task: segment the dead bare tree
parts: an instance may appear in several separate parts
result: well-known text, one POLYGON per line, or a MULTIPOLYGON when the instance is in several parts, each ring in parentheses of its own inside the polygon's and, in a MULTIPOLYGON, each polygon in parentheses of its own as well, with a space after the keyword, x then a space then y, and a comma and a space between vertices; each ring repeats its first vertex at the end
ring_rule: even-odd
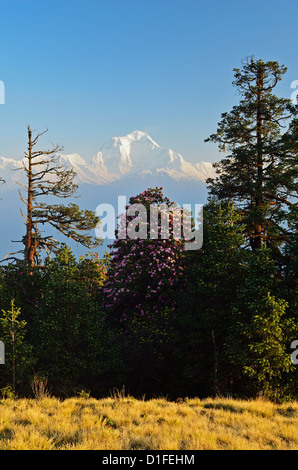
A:
POLYGON ((53 197, 62 198, 77 197, 75 194, 78 188, 74 181, 76 174, 73 168, 67 168, 61 162, 59 153, 64 149, 58 145, 53 145, 51 149, 43 150, 36 149, 40 137, 48 131, 37 134, 34 138, 31 128, 27 125, 28 139, 28 149, 25 155, 23 166, 27 179, 27 184, 18 183, 26 193, 25 197, 19 190, 20 197, 26 208, 26 214, 21 210, 26 226, 26 233, 22 240, 24 249, 10 255, 22 253, 31 273, 38 262, 39 251, 44 250, 49 254, 56 251, 60 243, 51 236, 43 236, 40 229, 41 225, 49 224, 61 233, 88 248, 94 248, 102 243, 101 239, 94 238, 88 233, 96 226, 99 221, 98 217, 90 210, 81 211, 77 205, 72 203, 67 206, 60 204, 49 204, 43 201, 53 197))

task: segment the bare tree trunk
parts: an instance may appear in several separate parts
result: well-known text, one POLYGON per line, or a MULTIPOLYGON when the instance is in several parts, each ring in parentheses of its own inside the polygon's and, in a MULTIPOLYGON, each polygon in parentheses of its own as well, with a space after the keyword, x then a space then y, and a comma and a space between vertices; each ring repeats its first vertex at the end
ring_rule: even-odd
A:
POLYGON ((32 216, 33 194, 32 171, 32 132, 29 126, 28 129, 28 188, 27 211, 27 224, 26 239, 25 256, 29 269, 29 274, 33 274, 34 258, 34 254, 33 229, 32 216))
POLYGON ((22 240, 24 247, 23 251, 25 262, 28 268, 28 273, 32 276, 34 267, 38 262, 39 250, 44 250, 48 253, 57 249, 60 243, 51 236, 43 236, 38 228, 40 224, 50 224, 63 234, 87 247, 92 248, 99 245, 100 241, 84 234, 95 227, 100 219, 90 211, 81 211, 75 203, 68 206, 60 204, 47 205, 44 201, 38 204, 37 200, 41 197, 46 197, 50 195, 60 198, 68 198, 74 195, 78 187, 74 180, 76 174, 72 167, 69 169, 61 163, 58 152, 62 151, 63 147, 57 145, 45 150, 35 148, 40 138, 47 130, 34 136, 28 124, 28 149, 25 153, 26 159, 23 168, 27 177, 27 185, 17 183, 26 189, 25 197, 20 193, 20 197, 26 208, 26 213, 20 212, 25 220, 26 232, 22 240))

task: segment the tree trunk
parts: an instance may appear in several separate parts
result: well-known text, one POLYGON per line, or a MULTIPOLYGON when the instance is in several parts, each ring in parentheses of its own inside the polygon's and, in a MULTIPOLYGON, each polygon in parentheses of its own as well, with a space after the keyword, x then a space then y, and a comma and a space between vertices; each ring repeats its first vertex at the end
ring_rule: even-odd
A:
POLYGON ((34 250, 33 230, 32 217, 33 195, 32 170, 32 132, 30 128, 28 128, 28 188, 27 211, 27 227, 25 245, 25 256, 29 269, 29 273, 31 276, 33 272, 34 260, 34 256, 35 248, 34 250))
POLYGON ((213 383, 214 391, 216 395, 220 395, 219 387, 218 382, 218 352, 216 344, 214 330, 212 330, 211 333, 212 337, 212 341, 214 350, 214 356, 213 373, 214 371, 213 379, 213 383))
POLYGON ((263 159, 262 136, 263 125, 262 118, 262 104, 261 102, 263 86, 263 71, 261 67, 259 67, 257 73, 257 124, 256 128, 257 148, 257 172, 256 191, 255 200, 256 218, 254 222, 254 231, 253 236, 251 241, 251 245, 252 249, 257 249, 261 248, 262 244, 262 216, 261 216, 263 200, 262 189, 263 191, 263 159))

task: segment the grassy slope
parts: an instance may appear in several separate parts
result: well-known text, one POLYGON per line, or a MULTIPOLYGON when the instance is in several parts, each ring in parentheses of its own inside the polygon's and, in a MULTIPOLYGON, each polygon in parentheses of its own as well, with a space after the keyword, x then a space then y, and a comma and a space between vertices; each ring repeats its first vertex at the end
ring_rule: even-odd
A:
POLYGON ((110 397, 102 400, 78 398, 73 398, 62 401, 54 398, 45 398, 38 400, 21 399, 17 400, 6 399, 0 402, 0 450, 13 449, 61 449, 134 450, 138 449, 157 450, 185 450, 218 449, 247 450, 259 449, 298 450, 298 402, 278 405, 263 400, 243 401, 228 399, 190 399, 177 404, 164 399, 144 400, 137 400, 131 397, 121 398, 110 397))

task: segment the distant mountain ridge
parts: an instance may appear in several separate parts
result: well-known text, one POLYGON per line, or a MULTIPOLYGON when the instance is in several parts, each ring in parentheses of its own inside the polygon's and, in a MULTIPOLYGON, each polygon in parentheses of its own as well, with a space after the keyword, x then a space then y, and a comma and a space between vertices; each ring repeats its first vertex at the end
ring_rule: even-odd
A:
MULTIPOLYGON (((163 187, 163 192, 170 200, 179 204, 205 204, 207 200, 206 178, 216 176, 212 163, 202 161, 195 164, 186 161, 178 152, 160 147, 147 133, 137 130, 125 136, 114 137, 102 146, 101 150, 87 163, 79 154, 59 155, 61 163, 68 167, 72 166, 76 173, 76 181, 79 186, 78 193, 81 196, 77 199, 70 198, 65 200, 65 204, 73 202, 82 208, 96 211, 97 206, 102 203, 112 205, 117 213, 118 196, 126 196, 128 202, 130 197, 136 195, 150 187, 163 187)), ((24 221, 20 213, 20 209, 25 210, 24 204, 20 201, 18 190, 25 196, 23 188, 16 183, 26 184, 26 176, 24 171, 13 171, 23 167, 26 160, 19 160, 11 158, 0 157, 0 176, 7 181, 4 185, 0 184, 0 217, 3 222, 3 228, 0 232, 0 260, 10 252, 23 247, 10 241, 15 240, 20 240, 25 232, 24 221)), ((81 254, 87 251, 71 241, 62 237, 65 242, 71 246, 76 254, 81 254)), ((44 228, 59 239, 56 232, 52 233, 51 227, 44 228)), ((99 252, 106 249, 106 245, 99 252)))
MULTIPOLYGON (((214 176, 214 171, 212 163, 203 161, 193 164, 185 160, 179 153, 175 152, 171 149, 167 149, 160 147, 147 133, 136 130, 122 137, 114 137, 109 141, 103 145, 102 149, 92 158, 91 162, 87 162, 78 154, 60 154, 61 162, 67 165, 71 165, 77 173, 77 182, 95 185, 103 185, 130 176, 137 176, 142 177, 158 175, 166 175, 170 178, 176 181, 185 180, 196 180, 203 181, 210 176, 214 176)), ((10 171, 22 167, 23 160, 15 160, 11 158, 0 157, 0 175, 9 183, 16 181, 20 175, 22 179, 22 172, 10 171)))

